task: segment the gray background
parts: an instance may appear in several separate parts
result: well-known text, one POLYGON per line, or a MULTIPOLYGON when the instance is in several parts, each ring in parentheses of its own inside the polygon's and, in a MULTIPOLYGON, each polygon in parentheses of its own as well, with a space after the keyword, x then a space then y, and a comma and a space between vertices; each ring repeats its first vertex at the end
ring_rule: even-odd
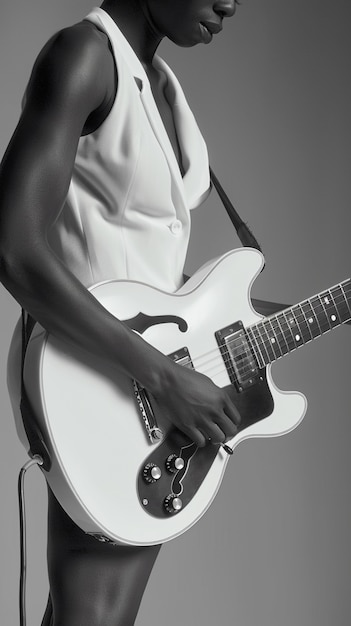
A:
MULTIPOLYGON (((210 46, 181 51, 165 43, 161 50, 180 78, 207 141, 213 165, 229 194, 254 230, 266 253, 266 268, 253 287, 253 295, 294 303, 346 278, 350 274, 349 231, 350 176, 349 172, 351 92, 350 88, 351 8, 349 0, 244 0, 235 17, 210 46)), ((137 626, 192 624, 204 626, 232 623, 236 626, 345 626, 350 624, 349 586, 351 557, 349 488, 351 427, 349 423, 349 363, 351 328, 345 327, 280 361, 272 368, 275 381, 280 388, 301 390, 308 396, 309 406, 305 420, 297 430, 283 438, 244 442, 230 461, 222 488, 210 510, 191 531, 162 548, 140 611, 137 626)), ((1 7, 0 58, 1 94, 0 149, 3 153, 19 114, 21 96, 37 51, 54 31, 83 17, 92 6, 85 0, 12 0, 1 7)), ((19 543, 16 496, 16 473, 27 457, 16 439, 5 383, 5 364, 10 335, 20 309, 1 287, 1 454, 0 623, 17 624, 18 547, 19 543)), ((39 625, 47 594, 45 563, 45 486, 38 469, 28 474, 28 499, 29 569, 28 598, 29 626, 39 625)), ((194 214, 194 226, 188 268, 191 272, 205 260, 238 245, 223 209, 214 196, 194 214)))

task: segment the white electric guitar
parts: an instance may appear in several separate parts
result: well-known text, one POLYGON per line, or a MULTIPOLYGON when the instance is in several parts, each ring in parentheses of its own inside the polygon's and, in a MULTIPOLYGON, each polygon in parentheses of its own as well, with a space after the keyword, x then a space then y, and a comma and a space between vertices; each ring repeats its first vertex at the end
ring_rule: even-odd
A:
POLYGON ((263 256, 253 249, 245 248, 230 252, 197 272, 179 292, 171 295, 137 282, 109 281, 93 287, 90 292, 113 314, 141 334, 149 342, 182 366, 194 368, 208 376, 220 387, 226 387, 242 416, 240 432, 224 447, 210 444, 200 449, 182 433, 165 422, 152 398, 134 381, 122 375, 114 376, 90 359, 84 358, 36 325, 28 346, 24 372, 25 385, 50 455, 50 469, 45 472, 50 486, 66 511, 82 529, 100 539, 119 544, 150 545, 167 541, 189 529, 206 511, 219 488, 230 453, 245 438, 281 435, 291 430, 303 419, 307 403, 302 393, 278 391, 270 378, 270 364, 291 351, 351 319, 351 280, 346 281, 282 312, 263 319, 250 305, 250 286, 263 266, 263 256))

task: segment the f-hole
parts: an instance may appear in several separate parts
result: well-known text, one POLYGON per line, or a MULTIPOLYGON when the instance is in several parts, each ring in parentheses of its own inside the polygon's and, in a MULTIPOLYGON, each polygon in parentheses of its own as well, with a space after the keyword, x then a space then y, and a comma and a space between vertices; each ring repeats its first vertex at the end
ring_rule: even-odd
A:
POLYGON ((137 331, 138 333, 143 334, 149 327, 160 324, 173 323, 177 325, 179 329, 182 333, 186 332, 188 328, 187 322, 182 318, 178 316, 170 315, 150 316, 140 312, 134 317, 123 321, 127 326, 133 330, 137 331))

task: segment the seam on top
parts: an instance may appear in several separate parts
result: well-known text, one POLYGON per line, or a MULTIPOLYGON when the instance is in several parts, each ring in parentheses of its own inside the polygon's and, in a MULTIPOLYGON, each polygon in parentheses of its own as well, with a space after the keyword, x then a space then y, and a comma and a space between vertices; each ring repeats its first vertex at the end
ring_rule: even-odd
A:
POLYGON ((128 256, 126 252, 127 248, 125 239, 124 226, 123 222, 125 217, 125 214, 131 191, 134 184, 137 168, 139 164, 141 149, 141 144, 140 131, 139 134, 139 141, 138 152, 137 156, 135 160, 135 164, 134 169, 131 176, 127 191, 125 195, 124 204, 121 213, 120 220, 121 238, 123 241, 123 250, 125 261, 125 265, 126 277, 129 278, 128 256))

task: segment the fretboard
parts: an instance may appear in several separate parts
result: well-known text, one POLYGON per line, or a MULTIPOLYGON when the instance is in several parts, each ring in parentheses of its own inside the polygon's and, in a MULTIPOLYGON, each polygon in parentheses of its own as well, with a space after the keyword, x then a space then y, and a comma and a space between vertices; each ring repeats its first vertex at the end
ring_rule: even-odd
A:
POLYGON ((246 329, 246 333, 259 367, 262 368, 288 353, 307 343, 351 319, 351 278, 302 302, 264 319, 246 329))

